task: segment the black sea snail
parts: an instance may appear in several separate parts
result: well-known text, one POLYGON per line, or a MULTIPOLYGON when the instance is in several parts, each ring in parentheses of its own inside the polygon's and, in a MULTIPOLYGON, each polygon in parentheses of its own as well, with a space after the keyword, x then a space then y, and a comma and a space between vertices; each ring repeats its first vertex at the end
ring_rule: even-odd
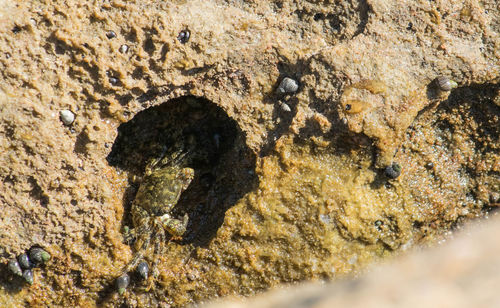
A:
POLYGON ((30 261, 36 264, 41 264, 47 262, 49 259, 50 261, 50 255, 48 252, 41 248, 37 247, 34 247, 30 249, 29 254, 30 261))
POLYGON ((33 263, 29 260, 28 255, 25 253, 21 253, 17 258, 17 260, 22 269, 30 269, 33 267, 33 263))
POLYGON ((440 76, 435 79, 436 84, 441 91, 450 91, 458 86, 458 84, 454 81, 444 76, 440 76))
POLYGON ((147 279, 148 275, 149 267, 147 263, 148 262, 141 262, 137 267, 137 271, 143 280, 147 279))
POLYGON ((15 259, 13 259, 8 262, 8 269, 13 273, 18 276, 22 276, 23 274, 20 266, 17 260, 15 259))
POLYGON ((31 286, 34 282, 34 280, 33 271, 30 269, 26 269, 28 270, 24 270, 22 275, 26 282, 30 284, 31 286))
POLYGON ((118 291, 119 294, 122 295, 124 293, 130 282, 130 278, 128 274, 125 273, 116 279, 116 287, 118 291))
POLYGON ((392 163, 392 164, 386 167, 384 172, 387 177, 393 179, 398 178, 401 173, 402 168, 401 167, 398 163, 392 163))

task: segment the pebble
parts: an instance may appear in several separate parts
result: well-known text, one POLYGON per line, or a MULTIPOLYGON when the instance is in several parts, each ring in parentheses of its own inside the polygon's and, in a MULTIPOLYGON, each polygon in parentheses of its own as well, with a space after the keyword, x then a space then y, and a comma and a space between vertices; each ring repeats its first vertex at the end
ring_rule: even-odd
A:
POLYGON ((129 49, 128 45, 124 44, 120 46, 119 51, 119 52, 123 53, 127 53, 127 52, 129 49))
POLYGON ((71 125, 74 121, 75 119, 75 115, 72 111, 68 110, 61 110, 60 113, 60 118, 64 125, 71 125))
POLYGON ((281 82, 277 89, 277 93, 281 94, 288 93, 293 93, 297 91, 299 86, 298 85, 297 81, 291 78, 287 77, 285 77, 281 82))

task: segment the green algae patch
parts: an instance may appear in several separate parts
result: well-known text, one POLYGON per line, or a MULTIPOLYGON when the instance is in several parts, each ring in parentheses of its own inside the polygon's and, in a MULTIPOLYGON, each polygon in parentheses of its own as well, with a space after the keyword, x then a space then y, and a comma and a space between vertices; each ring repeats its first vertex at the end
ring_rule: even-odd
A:
MULTIPOLYGON (((255 270, 265 272, 267 277, 279 272, 275 280, 290 282, 307 279, 333 278, 362 268, 365 261, 384 255, 384 246, 376 240, 383 234, 358 222, 362 220, 375 222, 381 216, 377 213, 382 204, 371 190, 362 187, 369 185, 370 176, 359 172, 358 165, 363 162, 347 156, 337 156, 326 153, 311 155, 312 146, 300 146, 289 144, 291 139, 285 138, 278 143, 278 155, 273 155, 263 158, 260 162, 260 183, 257 192, 249 194, 246 199, 228 212, 225 223, 233 226, 234 234, 230 235, 232 239, 238 239, 239 245, 246 245, 255 240, 261 248, 254 252, 253 259, 257 260, 255 270), (354 236, 347 238, 339 231, 346 226, 354 236), (352 241, 352 237, 357 238, 369 239, 372 245, 368 247, 363 241, 352 241)), ((221 229, 220 235, 225 238, 227 230, 221 229)))
MULTIPOLYGON (((176 249, 174 244, 169 246, 170 259, 176 253, 184 254, 182 263, 187 264, 170 277, 173 288, 166 288, 168 296, 175 301, 190 294, 195 302, 207 297, 235 294, 249 295, 282 283, 291 283, 307 280, 334 279, 358 272, 379 259, 392 255, 393 249, 405 242, 410 235, 403 225, 396 232, 393 228, 382 226, 376 227, 376 221, 385 221, 388 215, 393 215, 396 219, 405 220, 403 214, 397 216, 400 204, 395 201, 393 208, 387 206, 382 193, 369 188, 376 173, 370 170, 359 170, 370 166, 370 157, 366 155, 333 154, 332 147, 319 148, 311 142, 296 144, 290 136, 279 139, 274 153, 258 160, 256 173, 259 177, 259 187, 248 194, 227 211, 223 224, 208 247, 176 249), (183 290, 184 283, 194 291, 183 290), (190 276, 198 277, 190 282, 190 276)), ((172 271, 172 263, 167 268, 172 271)))

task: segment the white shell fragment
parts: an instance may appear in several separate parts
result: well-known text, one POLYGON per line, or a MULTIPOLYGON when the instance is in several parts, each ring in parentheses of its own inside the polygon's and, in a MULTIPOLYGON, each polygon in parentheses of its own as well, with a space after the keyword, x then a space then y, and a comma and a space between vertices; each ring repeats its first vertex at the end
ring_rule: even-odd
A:
POLYGON ((74 122, 75 118, 75 114, 72 111, 68 110, 61 110, 60 113, 60 118, 62 122, 66 125, 70 125, 74 122))
POLYGON ((296 80, 292 79, 288 77, 285 77, 281 82, 278 88, 277 89, 277 93, 282 93, 280 94, 287 93, 293 93, 297 91, 299 86, 296 80))
POLYGON ((119 51, 122 53, 127 53, 127 52, 129 49, 128 45, 124 44, 120 46, 119 51))
POLYGON ((291 112, 291 109, 288 104, 281 102, 280 101, 280 106, 283 111, 286 112, 291 112))

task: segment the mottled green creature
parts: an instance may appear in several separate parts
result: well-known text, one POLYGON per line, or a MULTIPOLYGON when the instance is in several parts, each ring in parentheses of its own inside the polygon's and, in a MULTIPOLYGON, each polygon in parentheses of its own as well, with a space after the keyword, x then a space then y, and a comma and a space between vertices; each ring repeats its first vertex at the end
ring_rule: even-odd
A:
MULTIPOLYGON (((171 217, 171 212, 177 203, 182 193, 190 184, 194 177, 194 169, 187 167, 182 167, 186 153, 177 153, 159 160, 153 160, 146 166, 146 170, 131 209, 134 227, 125 237, 135 238, 135 253, 133 259, 125 268, 122 274, 116 281, 116 286, 120 295, 124 292, 130 280, 127 273, 135 268, 143 259, 150 250, 150 246, 154 248, 154 254, 162 253, 166 242, 167 232, 172 236, 179 237, 185 233, 188 221, 188 214, 184 215, 183 219, 178 219, 171 217)), ((138 271, 143 278, 147 278, 148 267, 143 261, 138 271)))

